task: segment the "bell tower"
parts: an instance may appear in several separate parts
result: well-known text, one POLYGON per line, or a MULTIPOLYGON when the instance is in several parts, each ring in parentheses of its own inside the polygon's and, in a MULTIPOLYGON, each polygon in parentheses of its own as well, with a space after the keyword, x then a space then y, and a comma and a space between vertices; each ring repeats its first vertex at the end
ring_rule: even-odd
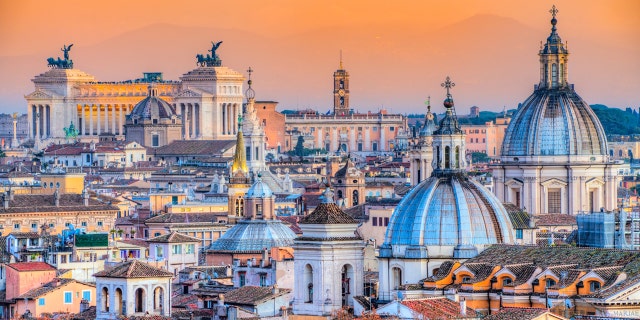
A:
POLYGON ((342 59, 342 51, 340 54, 340 64, 339 69, 334 72, 334 88, 333 92, 334 96, 334 114, 340 116, 344 116, 349 115, 350 110, 349 103, 349 76, 348 72, 344 69, 342 59))

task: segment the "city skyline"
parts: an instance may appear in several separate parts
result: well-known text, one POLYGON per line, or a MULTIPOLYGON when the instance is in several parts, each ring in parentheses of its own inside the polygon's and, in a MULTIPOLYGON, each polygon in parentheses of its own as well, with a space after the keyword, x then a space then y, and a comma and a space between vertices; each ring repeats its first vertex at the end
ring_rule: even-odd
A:
MULTIPOLYGON (((68 7, 45 7, 36 2, 2 3, 0 39, 4 44, 0 51, 0 107, 3 112, 24 111, 24 97, 33 87, 30 79, 47 70, 45 58, 63 56, 59 50, 63 44, 75 44, 70 54, 77 68, 95 76, 100 81, 119 81, 138 78, 145 72, 163 72, 165 79, 174 80, 195 67, 195 55, 207 51, 211 41, 224 41, 218 52, 224 65, 243 73, 251 65, 256 71, 253 76, 257 99, 280 101, 279 110, 313 108, 323 113, 332 108, 332 72, 339 67, 339 57, 342 50, 344 66, 351 74, 351 105, 360 112, 375 111, 383 108, 400 113, 422 113, 427 96, 431 96, 435 111, 442 112, 439 101, 444 98, 439 87, 442 77, 449 75, 457 79, 456 103, 461 112, 476 104, 482 110, 501 111, 503 107, 514 108, 528 96, 538 81, 538 44, 549 35, 551 1, 521 4, 507 1, 460 1, 454 5, 435 2, 403 2, 398 5, 382 2, 314 2, 303 4, 285 0, 266 4, 255 1, 218 3, 212 8, 207 2, 193 1, 184 6, 142 1, 134 4, 116 1, 89 6, 71 0, 68 7)), ((569 47, 569 82, 576 84, 576 91, 590 104, 602 103, 614 108, 638 107, 637 94, 640 89, 640 4, 633 1, 563 1, 558 3, 558 33, 569 47)))

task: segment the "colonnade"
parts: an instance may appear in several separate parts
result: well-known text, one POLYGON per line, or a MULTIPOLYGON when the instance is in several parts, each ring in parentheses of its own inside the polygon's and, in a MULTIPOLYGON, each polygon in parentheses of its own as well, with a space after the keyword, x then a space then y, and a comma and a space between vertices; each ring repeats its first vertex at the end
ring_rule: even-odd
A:
POLYGON ((107 133, 115 135, 124 135, 125 116, 133 110, 133 104, 110 104, 104 105, 100 105, 78 105, 77 111, 78 113, 78 119, 76 125, 80 135, 86 136, 97 135, 107 133))
POLYGON ((38 137, 41 139, 45 139, 51 135, 51 106, 47 104, 48 105, 32 105, 30 111, 30 117, 31 121, 30 126, 30 137, 34 138, 38 137))

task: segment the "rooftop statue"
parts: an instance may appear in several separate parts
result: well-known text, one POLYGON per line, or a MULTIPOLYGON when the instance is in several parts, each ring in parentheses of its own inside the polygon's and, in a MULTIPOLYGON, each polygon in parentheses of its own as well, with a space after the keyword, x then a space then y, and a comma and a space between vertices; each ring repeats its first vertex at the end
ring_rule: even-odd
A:
POLYGON ((72 69, 73 67, 73 62, 69 57, 69 51, 70 51, 73 44, 71 44, 67 46, 63 44, 63 48, 60 49, 63 53, 64 60, 59 57, 55 59, 51 57, 47 59, 48 65, 49 67, 59 69, 72 69))
POLYGON ((65 138, 68 139, 74 139, 78 136, 79 132, 78 131, 75 127, 73 123, 73 121, 72 120, 69 127, 62 128, 65 134, 65 138))
POLYGON ((197 60, 197 64, 202 67, 222 66, 221 65, 222 62, 220 58, 216 53, 216 51, 222 43, 223 41, 216 42, 212 41, 212 48, 207 51, 211 52, 211 55, 207 54, 206 56, 202 54, 197 54, 196 56, 197 60))

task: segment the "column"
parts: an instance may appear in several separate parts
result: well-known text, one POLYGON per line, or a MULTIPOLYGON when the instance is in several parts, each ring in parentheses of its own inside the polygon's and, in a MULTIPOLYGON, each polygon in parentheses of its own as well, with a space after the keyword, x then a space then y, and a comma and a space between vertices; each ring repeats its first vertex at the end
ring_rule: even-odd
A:
POLYGON ((381 151, 385 151, 386 149, 385 133, 385 129, 387 129, 381 125, 380 126, 380 143, 379 150, 381 151))
POLYGON ((315 146, 313 147, 322 149, 324 147, 323 140, 323 132, 322 127, 318 127, 316 133, 317 137, 315 146))
POLYGON ((104 105, 104 117, 103 119, 104 123, 104 127, 103 131, 104 133, 108 133, 109 131, 109 126, 108 109, 108 105, 104 105))
POLYGON ((365 127, 364 129, 365 135, 364 140, 365 147, 364 145, 363 151, 370 151, 372 150, 370 138, 370 127, 365 127))
POLYGON ((337 128, 336 127, 332 127, 331 130, 332 130, 332 134, 331 151, 335 151, 339 149, 338 132, 337 128))
POLYGON ((182 104, 181 107, 183 115, 183 122, 184 134, 183 138, 188 140, 189 136, 189 122, 188 105, 186 105, 182 104))
POLYGON ((238 126, 238 113, 239 107, 236 103, 234 106, 232 117, 233 115, 233 123, 232 132, 235 136, 237 134, 238 126))
POLYGON ((120 105, 119 107, 120 115, 119 135, 124 135, 124 128, 125 120, 124 105, 120 105))
POLYGON ((112 130, 111 130, 113 135, 117 134, 116 133, 116 105, 111 105, 111 116, 112 126, 112 130))
POLYGON ((96 134, 98 137, 100 134, 100 109, 101 105, 96 105, 96 123, 98 126, 96 134))
POLYGON ((196 121, 195 123, 196 117, 195 106, 194 104, 190 104, 191 114, 191 136, 194 140, 196 137, 196 121))
POLYGON ((194 124, 195 122, 194 130, 194 134, 197 138, 198 137, 201 135, 201 109, 199 104, 195 102, 194 107, 194 112, 195 110, 194 119, 194 124))
POLYGON ((32 108, 34 110, 33 115, 33 129, 34 139, 39 139, 39 131, 38 127, 39 123, 39 109, 38 107, 34 105, 32 108))
POLYGON ((41 105, 39 107, 40 111, 39 112, 40 114, 38 126, 40 133, 40 137, 41 139, 44 138, 46 131, 46 129, 44 125, 45 123, 44 119, 46 116, 45 107, 41 105))
POLYGON ((90 127, 89 131, 89 135, 93 135, 93 123, 94 125, 93 118, 93 105, 88 105, 89 109, 88 122, 90 127))
POLYGON ((356 141, 355 132, 354 128, 350 128, 349 131, 350 142, 349 145, 349 152, 356 151, 357 151, 356 141))
POLYGON ((87 105, 82 105, 81 108, 81 112, 83 121, 82 126, 82 133, 80 133, 84 136, 86 136, 87 129, 86 131, 87 125, 87 119, 85 110, 86 106, 87 105))

